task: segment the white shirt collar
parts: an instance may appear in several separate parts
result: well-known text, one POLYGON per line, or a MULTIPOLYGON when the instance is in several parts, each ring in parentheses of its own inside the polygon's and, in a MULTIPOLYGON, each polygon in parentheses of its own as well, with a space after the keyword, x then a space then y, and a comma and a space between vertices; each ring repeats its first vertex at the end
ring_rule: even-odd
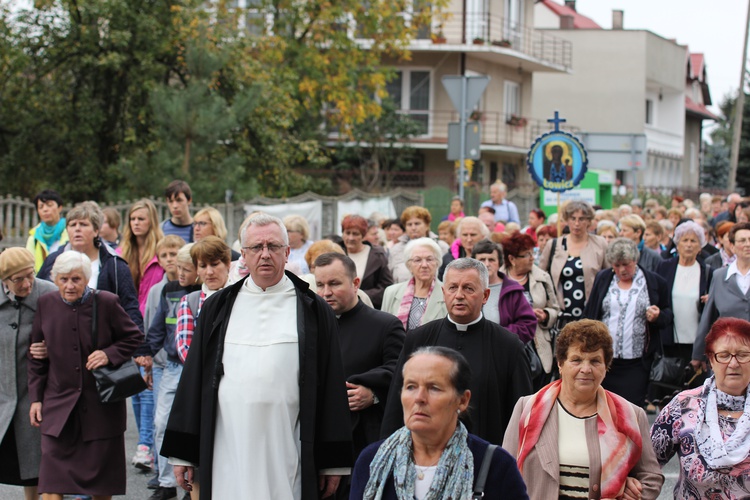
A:
POLYGON ((735 259, 735 261, 731 263, 728 267, 725 279, 726 282, 732 275, 737 274, 743 277, 747 277, 750 272, 749 270, 747 274, 743 276, 739 271, 737 266, 737 262, 735 259))
POLYGON ((482 319, 483 319, 483 315, 480 311, 480 314, 478 318, 471 322, 466 324, 460 324, 456 322, 448 315, 447 318, 449 321, 455 325, 458 331, 467 331, 469 326, 470 326, 477 323, 482 319))

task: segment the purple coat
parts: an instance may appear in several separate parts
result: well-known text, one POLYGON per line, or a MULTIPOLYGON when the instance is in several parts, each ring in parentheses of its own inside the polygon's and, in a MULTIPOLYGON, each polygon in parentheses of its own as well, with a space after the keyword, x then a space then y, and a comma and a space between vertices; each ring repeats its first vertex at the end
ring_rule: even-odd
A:
POLYGON ((509 278, 502 272, 497 273, 503 281, 500 293, 498 305, 500 320, 500 325, 515 333, 524 344, 534 339, 537 326, 537 319, 530 304, 524 295, 524 287, 517 282, 509 278))
MULTIPOLYGON (((85 367, 87 359, 92 351, 92 294, 84 303, 73 306, 64 303, 58 292, 51 292, 39 298, 31 334, 31 342, 46 342, 48 353, 47 360, 28 359, 28 373, 29 395, 31 402, 42 402, 41 434, 59 437, 72 412, 77 411, 81 424, 82 441, 110 438, 123 434, 126 428, 126 407, 124 401, 104 404, 100 402, 93 375, 85 367)), ((98 347, 107 354, 112 365, 118 365, 130 358, 143 339, 143 335, 121 306, 117 295, 101 290, 97 298, 98 347)))

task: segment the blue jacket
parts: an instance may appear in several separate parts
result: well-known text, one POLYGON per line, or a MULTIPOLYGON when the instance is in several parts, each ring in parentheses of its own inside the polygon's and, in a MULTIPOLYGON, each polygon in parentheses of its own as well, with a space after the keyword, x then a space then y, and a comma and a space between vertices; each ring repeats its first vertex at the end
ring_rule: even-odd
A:
MULTIPOLYGON (((491 499, 506 498, 516 500, 528 499, 526 486, 518 469, 516 461, 508 452, 498 446, 494 453, 486 481, 484 498, 491 499)), ((383 441, 379 441, 365 448, 357 460, 352 476, 350 500, 359 500, 363 498, 364 491, 370 476, 370 465, 383 441)), ((473 456, 475 481, 481 467, 483 459, 489 443, 479 437, 469 434, 467 440, 469 448, 473 456)), ((382 500, 397 500, 393 477, 392 474, 386 482, 383 492, 382 500)))
MULTIPOLYGON (((107 244, 100 244, 99 249, 100 270, 96 289, 113 293, 119 297, 119 302, 128 315, 143 333, 144 329, 143 320, 139 307, 138 297, 127 262, 121 257, 107 244)), ((63 252, 72 248, 69 243, 47 257, 37 275, 40 279, 51 281, 51 270, 58 256, 63 252)))

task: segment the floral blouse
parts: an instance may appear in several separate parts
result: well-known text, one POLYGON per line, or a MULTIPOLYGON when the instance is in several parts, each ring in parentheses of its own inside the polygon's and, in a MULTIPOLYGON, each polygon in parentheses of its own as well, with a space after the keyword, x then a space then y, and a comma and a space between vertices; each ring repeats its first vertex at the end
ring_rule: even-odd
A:
MULTIPOLYGON (((651 429, 651 438, 657 459, 662 466, 668 462, 676 452, 680 461, 680 475, 674 490, 674 499, 708 499, 737 500, 750 498, 750 456, 734 467, 714 470, 709 469, 698 449, 695 437, 697 418, 696 411, 702 386, 679 394, 660 412, 651 429)), ((737 419, 719 415, 719 425, 723 439, 731 435, 737 423, 737 419)))

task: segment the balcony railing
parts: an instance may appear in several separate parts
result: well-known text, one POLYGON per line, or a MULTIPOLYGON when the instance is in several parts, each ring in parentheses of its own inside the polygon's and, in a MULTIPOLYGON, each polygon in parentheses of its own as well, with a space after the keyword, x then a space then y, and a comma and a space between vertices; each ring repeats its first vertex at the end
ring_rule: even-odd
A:
MULTIPOLYGON (((551 124, 543 120, 531 119, 519 117, 515 119, 505 113, 496 111, 494 112, 475 112, 474 116, 481 125, 481 144, 486 145, 504 146, 528 149, 534 140, 540 135, 552 129, 551 124)), ((424 142, 447 143, 448 129, 448 123, 459 121, 459 116, 457 112, 448 110, 429 110, 429 116, 428 133, 422 136, 416 137, 411 142, 424 142)), ((560 128, 574 134, 580 133, 580 128, 563 123, 560 128)), ((420 122, 423 115, 420 111, 420 122)), ((408 116, 410 112, 402 112, 408 116)))
POLYGON ((459 12, 442 13, 443 22, 433 18, 430 26, 417 28, 416 40, 430 40, 434 43, 463 44, 477 44, 517 51, 536 59, 568 69, 572 67, 572 46, 570 42, 554 36, 546 31, 534 29, 514 22, 502 16, 489 13, 459 12))

